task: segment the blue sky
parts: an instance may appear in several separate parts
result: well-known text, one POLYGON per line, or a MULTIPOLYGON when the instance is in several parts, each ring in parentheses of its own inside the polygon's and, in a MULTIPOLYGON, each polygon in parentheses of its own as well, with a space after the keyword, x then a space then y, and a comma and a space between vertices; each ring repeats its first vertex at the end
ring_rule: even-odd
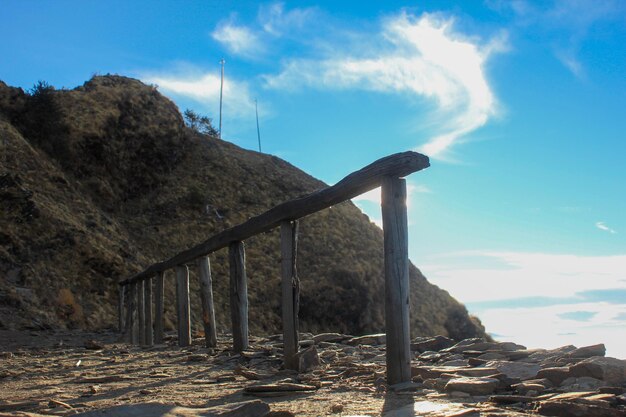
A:
MULTIPOLYGON (((4 0, 0 14, 0 80, 27 89, 41 79, 57 87, 74 88, 95 74, 118 73, 152 83, 181 106, 218 119, 220 58, 225 58, 223 137, 243 147, 257 150, 254 100, 258 101, 263 152, 278 155, 329 184, 387 154, 412 149, 430 155, 432 168, 409 177, 410 256, 428 278, 466 304, 498 337, 536 347, 606 342, 609 354, 626 359, 626 163, 626 3, 618 0, 486 1, 352 2, 288 2, 18 1, 4 0)), ((380 222, 379 197, 375 190, 354 201, 375 221, 380 222)))

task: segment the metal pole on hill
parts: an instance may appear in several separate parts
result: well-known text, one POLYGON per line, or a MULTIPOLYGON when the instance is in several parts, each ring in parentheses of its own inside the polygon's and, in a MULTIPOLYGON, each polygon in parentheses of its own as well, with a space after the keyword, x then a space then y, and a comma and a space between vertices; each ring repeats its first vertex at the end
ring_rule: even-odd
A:
POLYGON ((258 142, 259 150, 260 154, 262 152, 261 147, 261 141, 259 125, 258 110, 258 106, 256 98, 255 100, 255 106, 256 120, 257 130, 258 142))
POLYGON ((219 62, 221 65, 221 76, 220 95, 219 116, 219 137, 221 140, 222 134, 222 99, 223 95, 224 73, 224 68, 225 60, 222 58, 219 62))

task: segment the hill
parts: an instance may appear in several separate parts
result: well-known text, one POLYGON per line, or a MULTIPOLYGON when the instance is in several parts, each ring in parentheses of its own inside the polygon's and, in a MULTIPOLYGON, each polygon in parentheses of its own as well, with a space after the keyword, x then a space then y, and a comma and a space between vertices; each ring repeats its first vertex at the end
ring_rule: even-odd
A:
MULTIPOLYGON (((228 227, 233 226, 284 201, 320 189, 326 185, 277 157, 250 151, 186 127, 177 106, 152 87, 124 76, 97 76, 74 90, 56 90, 42 82, 29 93, 0 82, 0 132, 2 152, 0 159, 0 245, 0 328, 105 328, 115 325, 118 280, 191 246, 228 227)), ((301 282, 301 331, 335 331, 354 334, 378 331, 384 328, 382 233, 353 203, 346 202, 301 220, 299 271, 301 282)), ((250 326, 252 333, 276 333, 280 331, 280 257, 277 230, 246 241, 250 304, 250 326)), ((485 335, 484 328, 448 293, 429 283, 415 266, 410 267, 412 336, 441 334, 457 339, 485 335)), ((225 250, 211 255, 217 318, 222 331, 228 331, 228 265, 225 250)), ((196 330, 203 328, 200 324, 195 267, 191 266, 192 322, 196 330)), ((166 286, 166 327, 173 321, 173 277, 168 274, 166 286)))

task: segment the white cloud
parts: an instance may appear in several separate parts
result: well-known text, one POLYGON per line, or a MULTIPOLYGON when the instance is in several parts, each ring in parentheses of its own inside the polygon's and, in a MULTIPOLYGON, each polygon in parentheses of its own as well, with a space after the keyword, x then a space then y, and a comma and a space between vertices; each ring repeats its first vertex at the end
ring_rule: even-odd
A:
POLYGON ((316 13, 316 9, 312 8, 296 8, 286 11, 283 2, 260 6, 258 20, 262 26, 264 31, 275 36, 281 36, 288 33, 302 29, 305 25, 316 13))
POLYGON ((374 40, 370 37, 364 44, 350 45, 349 52, 337 51, 335 55, 316 60, 312 59, 297 59, 286 62, 280 74, 265 76, 267 88, 294 89, 305 87, 337 89, 359 89, 385 93, 407 94, 432 99, 437 106, 440 115, 446 118, 446 128, 418 149, 433 157, 441 157, 463 136, 484 125, 496 112, 496 101, 487 80, 483 66, 492 54, 503 49, 506 42, 502 36, 482 45, 454 30, 452 19, 443 19, 431 14, 424 14, 418 18, 404 14, 384 20, 383 29, 374 40), (371 45, 382 45, 377 48, 371 45))
POLYGON ((605 231, 612 234, 616 234, 617 232, 613 229, 609 227, 603 222, 596 222, 595 227, 603 231, 605 231))
MULTIPOLYGON (((160 90, 169 94, 190 99, 197 103, 212 116, 215 123, 219 113, 220 79, 219 67, 210 73, 203 72, 193 68, 186 68, 181 71, 174 71, 170 73, 152 74, 146 74, 141 77, 145 82, 156 84, 160 90)), ((247 83, 235 79, 228 75, 224 80, 223 97, 223 119, 246 119, 253 120, 255 111, 254 102, 247 83)))
POLYGON ((462 302, 476 302, 492 300, 518 299, 524 297, 574 297, 579 293, 590 290, 606 290, 626 287, 626 255, 600 256, 558 255, 551 254, 518 252, 503 252, 478 251, 441 255, 419 266, 430 281, 445 289, 462 302))
POLYGON ((222 44, 232 53, 236 55, 240 55, 246 57, 253 57, 260 54, 264 49, 258 37, 248 28, 244 26, 238 26, 229 21, 224 21, 219 24, 212 34, 213 38, 222 44))

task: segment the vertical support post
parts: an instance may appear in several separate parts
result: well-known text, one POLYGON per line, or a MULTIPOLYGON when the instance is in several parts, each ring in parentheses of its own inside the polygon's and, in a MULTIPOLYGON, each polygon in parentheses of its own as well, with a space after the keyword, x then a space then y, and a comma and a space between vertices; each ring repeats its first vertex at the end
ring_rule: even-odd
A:
POLYGON ((408 228, 407 223, 406 192, 406 180, 390 177, 385 177, 382 181, 382 214, 384 237, 385 295, 386 351, 387 373, 387 383, 391 385, 411 381, 410 358, 409 296, 408 228))
POLYGON ((178 342, 180 347, 191 345, 190 310, 189 297, 189 272, 186 265, 180 265, 176 267, 176 283, 177 305, 178 342))
POLYGON ((157 344, 162 344, 164 340, 164 276, 165 272, 163 271, 157 274, 155 282, 155 313, 154 336, 154 342, 157 344))
POLYGON ((138 335, 138 340, 139 344, 144 345, 145 343, 145 291, 144 293, 145 281, 141 279, 137 284, 137 293, 136 291, 137 299, 138 321, 138 326, 139 330, 138 335))
POLYGON ((127 316, 128 336, 128 340, 130 344, 138 344, 138 335, 136 323, 136 309, 137 301, 136 297, 137 287, 137 282, 133 282, 128 285, 129 292, 128 290, 127 316))
POLYGON ((125 323, 124 319, 125 307, 124 303, 125 301, 125 293, 127 286, 125 285, 118 285, 118 330, 120 334, 124 333, 125 329, 125 323))
POLYGON ((286 369, 298 370, 299 366, 299 361, 297 356, 299 343, 298 340, 298 320, 299 300, 300 282, 297 274, 296 261, 297 255, 298 221, 283 221, 281 225, 281 271, 283 336, 284 350, 284 361, 286 369))
POLYGON ((152 295, 153 293, 152 288, 152 284, 153 280, 151 276, 145 280, 144 287, 144 300, 145 314, 144 312, 145 325, 144 344, 148 346, 153 346, 153 312, 152 295))
POLYGON ((236 352, 240 352, 248 348, 249 344, 248 333, 248 309, 247 280, 245 266, 245 254, 244 243, 239 241, 229 243, 230 282, 230 302, 231 318, 233 338, 233 347, 236 352))
POLYGON ((200 293, 202 309, 202 318, 204 329, 206 345, 208 347, 217 347, 217 337, 215 316, 212 286, 212 281, 210 267, 210 261, 208 256, 204 256, 198 260, 200 288, 200 293))

